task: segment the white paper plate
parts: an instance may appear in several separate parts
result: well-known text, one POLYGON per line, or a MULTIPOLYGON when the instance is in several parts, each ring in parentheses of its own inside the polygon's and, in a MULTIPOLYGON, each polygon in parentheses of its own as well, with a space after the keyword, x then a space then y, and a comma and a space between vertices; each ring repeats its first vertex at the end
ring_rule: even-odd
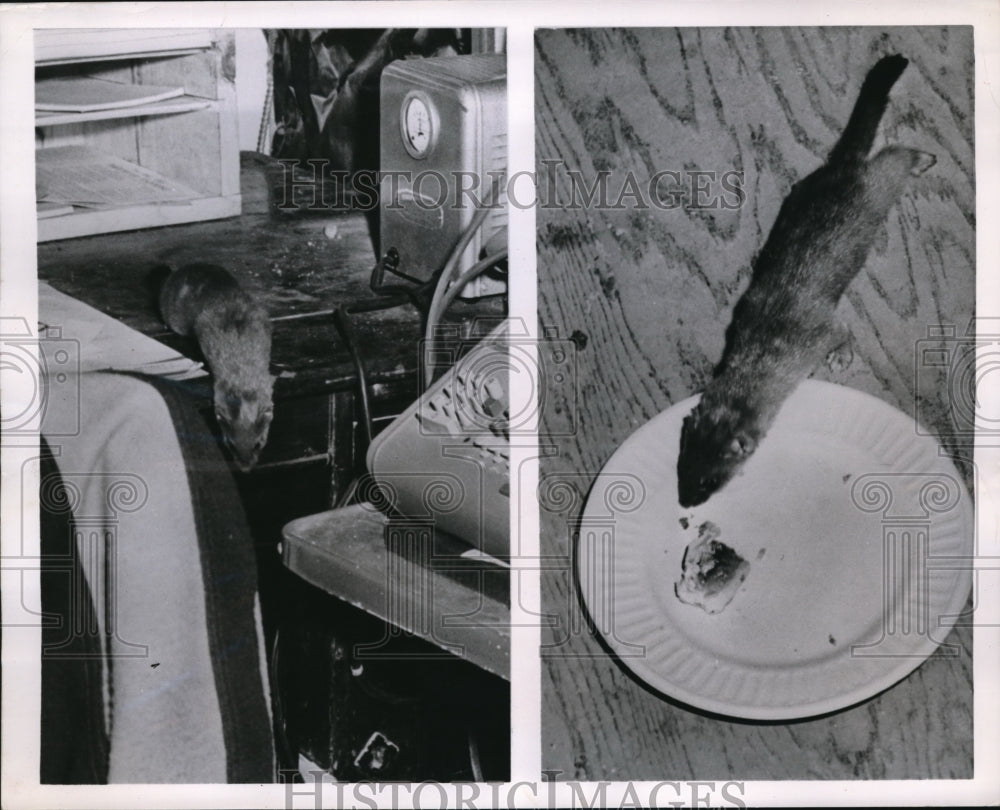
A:
POLYGON ((955 654, 955 649, 940 645, 966 603, 971 584, 969 560, 973 552, 973 510, 967 490, 950 460, 940 455, 937 443, 919 430, 913 419, 875 398, 841 386, 808 380, 787 400, 775 423, 740 475, 701 506, 685 510, 677 504, 676 462, 682 421, 699 399, 691 398, 658 415, 628 438, 600 473, 589 495, 579 529, 577 568, 582 595, 596 627, 619 658, 643 681, 670 697, 707 711, 749 719, 794 719, 835 711, 871 697, 907 675, 931 654, 955 654), (678 600, 674 592, 684 549, 707 519, 721 527, 721 539, 751 563, 748 577, 730 604, 715 616, 678 600))

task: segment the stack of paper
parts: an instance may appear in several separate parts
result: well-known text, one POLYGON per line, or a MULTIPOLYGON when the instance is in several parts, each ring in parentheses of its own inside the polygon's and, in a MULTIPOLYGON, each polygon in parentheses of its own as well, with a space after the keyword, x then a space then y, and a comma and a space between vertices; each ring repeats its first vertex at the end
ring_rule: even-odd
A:
POLYGON ((96 208, 189 201, 200 196, 198 192, 151 170, 84 146, 66 146, 36 150, 36 201, 96 208))
MULTIPOLYGON (((72 358, 71 367, 82 372, 107 370, 134 371, 174 379, 185 379, 207 375, 202 365, 180 354, 173 349, 139 332, 92 307, 53 288, 45 282, 39 282, 38 308, 40 325, 39 333, 43 356, 48 357, 48 351, 61 349, 79 353, 78 358, 72 358)), ((66 363, 57 364, 49 363, 54 366, 66 367, 66 363)))

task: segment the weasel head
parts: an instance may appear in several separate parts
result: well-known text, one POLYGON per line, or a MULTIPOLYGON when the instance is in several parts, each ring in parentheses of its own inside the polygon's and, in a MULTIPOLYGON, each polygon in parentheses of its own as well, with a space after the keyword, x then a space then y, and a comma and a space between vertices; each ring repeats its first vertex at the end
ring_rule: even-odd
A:
POLYGON ((238 390, 223 386, 216 386, 214 400, 215 416, 220 428, 224 443, 238 468, 244 472, 250 471, 255 465, 268 437, 269 429, 273 416, 272 392, 273 377, 264 389, 238 390))
POLYGON ((679 502, 682 507, 689 508, 703 503, 729 481, 755 450, 759 436, 753 414, 745 404, 729 402, 714 402, 707 392, 703 399, 683 421, 677 466, 679 502))

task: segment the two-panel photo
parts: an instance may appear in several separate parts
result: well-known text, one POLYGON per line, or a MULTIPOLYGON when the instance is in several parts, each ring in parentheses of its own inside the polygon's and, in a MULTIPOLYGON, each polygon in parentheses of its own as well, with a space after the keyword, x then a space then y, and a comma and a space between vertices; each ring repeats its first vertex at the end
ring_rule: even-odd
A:
POLYGON ((4 395, 4 443, 21 485, 19 531, 4 513, 4 564, 37 573, 37 590, 5 593, 4 670, 36 696, 18 737, 5 701, 5 758, 28 737, 38 771, 19 775, 51 804, 54 786, 282 785, 281 806, 752 806, 752 783, 948 784, 985 775, 976 702, 984 700, 973 643, 986 580, 975 569, 997 540, 976 530, 988 470, 973 453, 983 428, 984 330, 991 314, 977 298, 977 86, 979 29, 973 25, 648 25, 595 26, 359 27, 336 27, 32 27, 34 164, 17 193, 34 205, 38 236, 29 242, 38 315, 4 304, 4 373, 32 378, 29 398, 4 395))

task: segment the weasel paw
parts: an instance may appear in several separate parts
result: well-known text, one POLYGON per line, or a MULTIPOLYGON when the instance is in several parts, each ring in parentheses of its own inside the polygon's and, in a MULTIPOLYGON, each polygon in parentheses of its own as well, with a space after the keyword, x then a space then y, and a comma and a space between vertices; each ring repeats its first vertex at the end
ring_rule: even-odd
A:
POLYGON ((849 340, 831 350, 826 356, 825 363, 831 373, 839 373, 845 371, 850 365, 853 360, 853 349, 849 340))
POLYGON ((936 164, 936 157, 932 154, 920 151, 916 151, 910 171, 911 176, 919 176, 936 164))

